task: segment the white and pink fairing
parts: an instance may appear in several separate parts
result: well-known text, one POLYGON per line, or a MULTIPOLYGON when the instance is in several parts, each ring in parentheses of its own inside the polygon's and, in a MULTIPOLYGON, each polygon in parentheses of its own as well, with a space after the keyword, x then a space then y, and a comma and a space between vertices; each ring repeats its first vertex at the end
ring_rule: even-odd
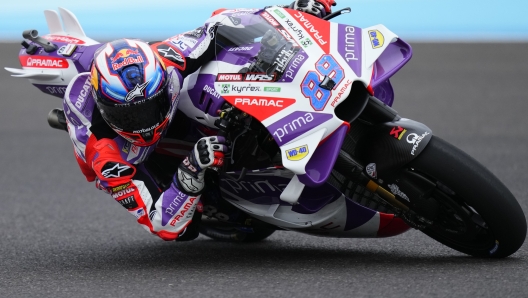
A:
MULTIPOLYGON (((349 121, 336 117, 335 108, 348 99, 354 82, 360 82, 371 91, 382 92, 386 97, 385 103, 392 104, 392 91, 388 79, 409 60, 412 53, 410 47, 384 26, 378 25, 364 29, 352 26, 329 22, 292 10, 274 7, 264 10, 228 10, 209 19, 206 23, 222 23, 219 30, 256 25, 276 30, 299 46, 295 53, 283 53, 284 75, 277 81, 268 80, 265 74, 237 74, 258 52, 260 46, 258 37, 253 43, 227 47, 218 53, 217 58, 186 79, 182 87, 179 109, 192 119, 213 129, 217 109, 225 101, 255 117, 267 128, 281 149, 284 169, 249 173, 247 181, 238 181, 222 178, 222 190, 224 198, 235 206, 261 220, 280 227, 312 234, 336 237, 379 237, 396 235, 407 230, 408 226, 392 215, 371 210, 352 201, 326 183, 349 127, 349 121), (326 76, 337 84, 323 90, 318 86, 326 76), (325 192, 323 201, 314 199, 315 188, 325 192), (313 192, 308 204, 304 195, 313 192), (204 93, 209 95, 211 99, 203 98, 204 93)), ((63 25, 55 11, 45 11, 50 33, 44 37, 59 45, 59 51, 26 55, 22 48, 19 55, 23 69, 5 68, 16 76, 26 78, 45 93, 61 97, 69 81, 79 73, 87 71, 99 43, 87 37, 73 14, 67 10, 60 8, 63 25), (28 65, 28 60, 36 57, 42 61, 28 65)))

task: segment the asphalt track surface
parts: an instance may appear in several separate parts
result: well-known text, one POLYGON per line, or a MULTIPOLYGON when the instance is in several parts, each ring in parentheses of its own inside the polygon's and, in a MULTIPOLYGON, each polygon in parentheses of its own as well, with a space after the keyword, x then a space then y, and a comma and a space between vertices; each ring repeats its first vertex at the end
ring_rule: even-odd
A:
MULTIPOLYGON (((24 79, 12 78, 1 68, 0 76, 0 204, 0 297, 231 297, 528 297, 528 253, 527 244, 508 259, 486 260, 468 257, 438 243, 415 230, 394 238, 382 239, 332 239, 312 237, 290 232, 277 232, 265 242, 247 245, 220 243, 201 236, 197 240, 186 243, 164 242, 146 233, 120 205, 85 181, 74 160, 70 141, 65 133, 48 127, 46 117, 49 110, 60 105, 59 100, 43 94, 24 79)), ((435 134, 458 146, 481 162, 501 179, 517 198, 524 210, 528 214, 528 58, 528 44, 414 44, 414 58, 392 81, 397 95, 394 107, 404 116, 427 124, 435 134)), ((17 44, 0 44, 0 66, 18 67, 17 44)))

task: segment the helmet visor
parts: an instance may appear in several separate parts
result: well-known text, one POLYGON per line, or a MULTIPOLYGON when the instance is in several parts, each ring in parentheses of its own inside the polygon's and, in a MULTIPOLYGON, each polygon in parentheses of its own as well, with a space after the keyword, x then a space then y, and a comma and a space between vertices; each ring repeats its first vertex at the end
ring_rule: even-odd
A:
POLYGON ((119 132, 144 135, 152 134, 166 119, 170 110, 171 101, 167 96, 165 88, 164 88, 151 98, 137 101, 132 103, 120 104, 108 104, 101 100, 98 100, 98 106, 105 121, 114 129, 119 132))

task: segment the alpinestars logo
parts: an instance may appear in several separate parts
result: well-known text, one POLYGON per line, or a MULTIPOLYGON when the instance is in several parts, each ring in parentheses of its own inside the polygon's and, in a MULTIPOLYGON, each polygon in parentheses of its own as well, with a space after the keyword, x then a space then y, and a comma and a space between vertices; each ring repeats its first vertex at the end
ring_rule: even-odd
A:
POLYGON ((182 171, 179 171, 179 179, 182 184, 182 187, 187 191, 191 193, 197 193, 203 189, 204 185, 204 183, 182 171))
POLYGON ((102 171, 102 175, 106 178, 115 178, 122 177, 121 175, 127 171, 127 170, 131 170, 131 167, 128 166, 123 164, 116 163, 112 168, 106 169, 102 171))
POLYGON ((140 85, 138 84, 129 92, 125 98, 125 102, 129 102, 138 97, 145 97, 144 92, 146 88, 150 81, 148 81, 140 85))
POLYGON ((158 52, 165 58, 166 58, 170 60, 174 60, 180 62, 185 62, 182 56, 172 48, 170 47, 166 47, 168 48, 158 48, 158 52))

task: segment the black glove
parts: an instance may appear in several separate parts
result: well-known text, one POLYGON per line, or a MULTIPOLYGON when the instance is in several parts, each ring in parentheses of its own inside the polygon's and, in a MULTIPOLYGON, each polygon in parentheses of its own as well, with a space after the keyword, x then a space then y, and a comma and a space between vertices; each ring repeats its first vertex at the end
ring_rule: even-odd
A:
POLYGON ((209 167, 222 167, 224 159, 224 154, 227 150, 225 137, 215 136, 213 137, 206 137, 202 138, 195 144, 194 148, 178 167, 177 175, 177 181, 181 191, 190 195, 198 195, 203 191, 204 185, 204 179, 205 169, 209 167))

